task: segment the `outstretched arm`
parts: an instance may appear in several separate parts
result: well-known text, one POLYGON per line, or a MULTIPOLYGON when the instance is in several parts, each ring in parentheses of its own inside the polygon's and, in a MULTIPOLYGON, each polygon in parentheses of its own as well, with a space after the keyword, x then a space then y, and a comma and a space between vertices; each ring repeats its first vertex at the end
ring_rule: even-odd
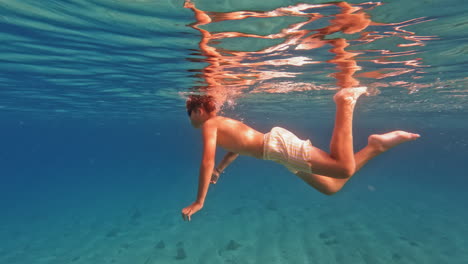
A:
POLYGON ((208 121, 202 126, 203 144, 203 156, 200 167, 199 174, 199 181, 198 192, 196 201, 187 207, 182 210, 182 215, 185 220, 191 220, 191 216, 198 211, 203 208, 204 203, 208 189, 211 177, 215 164, 215 160, 217 129, 215 125, 208 121))
POLYGON ((237 158, 239 154, 232 152, 228 152, 224 157, 222 161, 219 164, 213 171, 211 182, 212 184, 216 184, 217 180, 219 179, 219 175, 237 158))

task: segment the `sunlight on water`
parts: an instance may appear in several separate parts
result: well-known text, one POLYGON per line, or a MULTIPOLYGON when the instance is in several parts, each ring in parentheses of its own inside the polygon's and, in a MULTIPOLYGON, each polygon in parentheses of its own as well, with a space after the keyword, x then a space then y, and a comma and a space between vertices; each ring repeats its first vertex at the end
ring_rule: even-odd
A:
MULTIPOLYGON (((421 18, 390 24, 374 22, 366 12, 380 5, 380 2, 357 5, 351 5, 345 2, 315 5, 311 4, 301 4, 279 8, 266 12, 239 11, 226 13, 206 12, 199 9, 190 1, 184 7, 192 9, 198 22, 190 25, 200 32, 202 36, 199 45, 202 54, 209 65, 200 71, 206 85, 202 89, 212 94, 222 102, 231 96, 242 95, 247 91, 253 93, 265 92, 274 93, 322 89, 349 88, 359 86, 360 82, 355 77, 367 78, 363 83, 372 83, 371 87, 401 86, 413 90, 424 85, 408 81, 398 81, 401 75, 412 73, 411 79, 420 79, 424 73, 421 59, 415 55, 419 52, 412 47, 423 46, 435 36, 418 36, 413 32, 404 29, 408 26, 431 20, 421 18), (248 25, 252 28, 262 28, 262 20, 275 17, 295 18, 300 17, 303 21, 290 24, 281 29, 279 33, 260 35, 235 31, 211 32, 201 27, 226 21, 247 20, 251 18, 262 18, 254 21, 249 20, 248 25), (236 38, 265 39, 268 43, 272 39, 281 39, 280 43, 270 46, 258 41, 255 46, 262 46, 260 50, 246 52, 241 50, 252 42, 242 39, 243 45, 229 45, 229 41, 236 38), (395 38, 391 43, 396 43, 393 49, 411 47, 410 50, 396 51, 373 48, 373 43, 377 41, 384 42, 386 38, 395 38), (323 82, 312 79, 307 83, 296 85, 286 80, 299 78, 303 80, 312 74, 315 78, 322 75, 323 82), (330 76, 336 79, 336 85, 331 84, 330 76), (236 46, 237 50, 228 49, 224 46, 236 46), (358 64, 367 64, 365 69, 358 64), (314 26, 328 24, 324 27, 314 26)), ((242 23, 236 22, 235 26, 242 23)))
POLYGON ((0 38, 2 39, 0 85, 5 88, 0 91, 0 110, 41 114, 66 113, 73 116, 100 115, 141 117, 154 115, 163 109, 165 113, 178 113, 183 105, 183 98, 189 93, 207 92, 216 95, 220 104, 224 103, 231 108, 242 100, 250 110, 261 112, 265 104, 275 104, 273 111, 282 111, 284 104, 280 94, 295 94, 293 101, 299 105, 304 103, 297 95, 303 95, 316 104, 322 103, 324 94, 327 98, 339 87, 368 86, 376 98, 368 106, 376 111, 390 109, 406 112, 464 113, 466 109, 466 80, 464 66, 467 60, 463 37, 459 32, 467 32, 462 10, 467 8, 456 1, 452 1, 453 8, 446 8, 445 4, 426 6, 423 11, 418 4, 402 2, 335 3, 276 1, 269 3, 199 1, 195 2, 171 1, 116 1, 104 0, 70 1, 51 1, 46 5, 33 1, 10 1, 3 3, 0 9, 0 38))

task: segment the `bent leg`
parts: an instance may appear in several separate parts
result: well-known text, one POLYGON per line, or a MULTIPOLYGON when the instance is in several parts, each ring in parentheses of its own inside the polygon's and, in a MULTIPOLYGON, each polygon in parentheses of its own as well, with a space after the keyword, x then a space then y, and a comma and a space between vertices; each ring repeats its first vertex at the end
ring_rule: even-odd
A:
MULTIPOLYGON (((300 171, 295 174, 308 184, 316 189, 322 193, 327 195, 331 195, 339 191, 346 183, 352 176, 347 178, 333 178, 328 176, 304 172, 300 171)), ((368 145, 360 151, 354 155, 356 172, 364 166, 368 161, 381 153, 382 152, 375 151, 372 147, 368 145)))
MULTIPOLYGON (((402 131, 394 131, 380 135, 371 135, 368 139, 368 145, 354 155, 355 161, 356 172, 362 168, 368 161, 391 148, 405 142, 414 140, 420 137, 420 135, 402 131)), ((342 179, 333 178, 328 176, 304 172, 298 172, 296 175, 313 187, 324 194, 329 195, 336 193, 342 188, 351 177, 342 179)))

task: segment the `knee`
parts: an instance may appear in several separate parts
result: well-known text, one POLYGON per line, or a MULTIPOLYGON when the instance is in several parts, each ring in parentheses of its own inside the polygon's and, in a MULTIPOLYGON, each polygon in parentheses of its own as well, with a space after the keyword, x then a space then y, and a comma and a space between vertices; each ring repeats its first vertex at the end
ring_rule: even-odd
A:
POLYGON ((328 196, 331 196, 337 193, 341 190, 341 187, 333 187, 329 186, 329 187, 323 190, 321 190, 322 193, 328 196))
POLYGON ((347 165, 342 167, 339 174, 340 178, 345 179, 347 179, 353 176, 356 170, 355 165, 353 164, 351 165, 347 165))
POLYGON ((347 179, 353 176, 355 172, 355 170, 353 169, 349 169, 351 170, 346 170, 343 175, 344 175, 344 179, 347 179))
POLYGON ((327 191, 322 191, 322 193, 328 196, 331 196, 335 194, 336 192, 325 190, 327 191))

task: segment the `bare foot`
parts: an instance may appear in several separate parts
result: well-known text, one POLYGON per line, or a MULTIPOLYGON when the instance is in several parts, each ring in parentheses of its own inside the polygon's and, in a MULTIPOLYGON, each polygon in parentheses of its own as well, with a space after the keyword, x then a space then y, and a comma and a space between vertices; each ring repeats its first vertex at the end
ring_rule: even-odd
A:
POLYGON ((354 104, 361 95, 366 94, 367 94, 367 87, 357 87, 353 88, 346 88, 342 89, 335 94, 333 100, 334 98, 335 103, 342 103, 346 102, 354 104))
POLYGON ((384 134, 378 135, 373 135, 369 136, 368 141, 369 145, 374 147, 377 151, 382 152, 386 151, 391 148, 396 146, 404 142, 411 141, 416 139, 420 137, 420 135, 403 131, 395 131, 384 134))
POLYGON ((190 1, 192 0, 186 0, 184 3, 184 8, 194 8, 194 4, 190 1))

